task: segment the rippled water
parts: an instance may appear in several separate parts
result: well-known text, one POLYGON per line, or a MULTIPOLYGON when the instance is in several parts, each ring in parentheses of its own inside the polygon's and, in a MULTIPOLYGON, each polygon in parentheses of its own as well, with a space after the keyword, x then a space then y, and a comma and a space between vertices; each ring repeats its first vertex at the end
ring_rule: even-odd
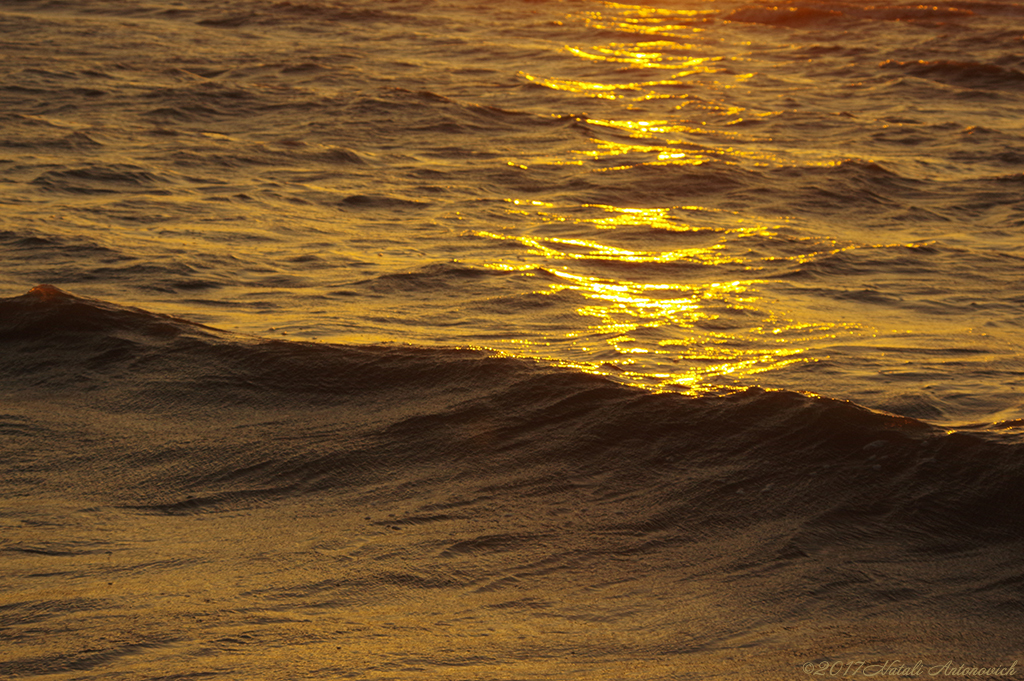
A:
POLYGON ((889 667, 1009 669, 1021 656, 1024 445, 1008 432, 957 433, 834 400, 756 389, 718 397, 657 394, 595 376, 475 351, 302 343, 242 338, 166 316, 72 296, 39 286, 24 296, 0 299, 0 564, 5 576, 0 596, 0 676, 38 679, 429 679, 774 680, 858 669, 845 678, 873 678, 889 667))
POLYGON ((634 5, 582 1, 360 0, 8 0, 0 3, 0 579, 0 676, 54 681, 203 679, 790 680, 809 675, 892 676, 893 664, 1002 669, 1024 660, 1022 369, 1024 166, 1024 8, 1014 2, 671 1, 634 5))
POLYGON ((41 283, 249 333, 348 343, 390 342, 477 348, 554 361, 636 384, 695 392, 753 384, 815 392, 942 423, 993 422, 1024 416, 1019 393, 1024 146, 1021 128, 1024 11, 1015 3, 966 1, 936 5, 792 1, 775 6, 729 2, 666 2, 642 6, 589 2, 132 2, 51 2, 9 2, 2 11, 5 68, 0 76, 3 282, 11 296, 41 283))

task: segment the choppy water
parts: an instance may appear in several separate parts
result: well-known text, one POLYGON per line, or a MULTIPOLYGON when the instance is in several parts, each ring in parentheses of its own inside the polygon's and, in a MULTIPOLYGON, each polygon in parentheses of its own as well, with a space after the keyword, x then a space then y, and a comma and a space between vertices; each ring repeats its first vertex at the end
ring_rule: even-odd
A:
POLYGON ((0 4, 0 562, 0 676, 55 679, 289 678, 456 679, 791 679, 833 662, 1007 665, 1024 655, 1019 629, 1022 600, 1022 238, 1024 204, 1024 8, 1015 3, 667 2, 637 6, 592 2, 7 1, 0 4))
POLYGON ((910 419, 871 412, 850 403, 756 389, 718 398, 655 394, 598 377, 469 351, 243 340, 168 317, 80 299, 42 288, 0 303, 1 379, 7 390, 0 421, 4 444, 0 490, 0 560, 6 576, 0 602, 4 676, 48 679, 293 678, 457 679, 791 679, 836 664, 863 662, 875 672, 894 661, 1007 668, 1024 653, 1020 635, 1023 447, 992 434, 949 433, 910 419))
POLYGON ((39 283, 246 332, 350 343, 389 341, 446 347, 475 347, 565 363, 633 383, 696 390, 753 385, 810 391, 944 423, 991 422, 1021 417, 1021 240, 1024 149, 1019 112, 1024 108, 1024 10, 1015 3, 967 2, 931 6, 795 1, 775 7, 728 2, 670 3, 647 7, 597 3, 345 2, 245 2, 136 3, 18 2, 5 4, 0 153, 4 287, 14 296, 39 283))

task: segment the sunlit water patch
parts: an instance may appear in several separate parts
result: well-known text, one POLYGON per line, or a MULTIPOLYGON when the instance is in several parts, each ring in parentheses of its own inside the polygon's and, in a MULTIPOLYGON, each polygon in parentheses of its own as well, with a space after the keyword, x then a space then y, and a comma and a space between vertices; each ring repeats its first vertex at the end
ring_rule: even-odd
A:
POLYGON ((41 282, 249 333, 322 341, 471 347, 570 365, 649 387, 696 393, 752 385, 818 392, 951 423, 1018 416, 1021 244, 1013 237, 1023 220, 1020 37, 1004 28, 1016 16, 1013 4, 881 5, 796 0, 775 6, 737 2, 642 5, 549 2, 485 8, 460 1, 369 6, 358 3, 228 3, 171 8, 106 2, 92 8, 26 3, 2 16, 13 36, 2 87, 5 131, 0 148, 6 283, 14 294, 41 282), (70 47, 54 55, 43 48, 54 38, 70 47))
POLYGON ((997 0, 918 2, 659 0, 641 6, 579 0, 21 0, 0 6, 0 439, 1 677, 48 679, 228 678, 790 680, 842 660, 916 660, 1004 669, 1021 656, 1022 305, 1024 150, 1021 6, 997 0))

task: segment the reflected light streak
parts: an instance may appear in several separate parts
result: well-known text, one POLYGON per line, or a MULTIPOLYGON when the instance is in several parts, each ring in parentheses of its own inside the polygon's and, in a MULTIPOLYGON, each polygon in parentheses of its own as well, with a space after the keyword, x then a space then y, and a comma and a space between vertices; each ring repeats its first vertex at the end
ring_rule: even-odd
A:
MULTIPOLYGON (((641 51, 620 45, 614 45, 606 47, 594 47, 592 52, 574 46, 566 46, 566 51, 580 58, 595 61, 629 64, 640 68, 684 71, 686 76, 696 73, 714 73, 722 71, 706 66, 722 61, 723 57, 677 57, 661 51, 641 51)), ((679 50, 681 46, 674 43, 658 42, 635 46, 649 49, 665 45, 670 49, 679 50)), ((677 78, 685 74, 679 73, 677 78)))
POLYGON ((603 4, 607 11, 585 11, 578 14, 588 26, 594 29, 636 33, 642 35, 653 35, 664 36, 686 31, 693 32, 701 30, 698 25, 714 14, 714 10, 689 10, 656 8, 607 2, 603 4))
MULTIPOLYGON (((755 279, 685 284, 662 282, 642 282, 599 276, 553 267, 553 261, 566 259, 561 252, 543 249, 532 252, 544 258, 540 265, 492 263, 490 268, 517 272, 544 282, 538 292, 548 296, 568 292, 580 296, 574 312, 582 319, 578 329, 548 340, 520 339, 520 356, 544 357, 558 347, 562 358, 555 363, 635 384, 696 394, 740 383, 758 374, 809 361, 804 353, 809 341, 833 340, 843 333, 842 324, 799 324, 775 318, 764 309, 766 304, 758 289, 767 282, 755 279), (606 356, 602 364, 565 360, 565 343, 590 356, 606 356), (762 322, 747 327, 730 320, 738 317, 758 319, 762 322)), ((617 253, 621 262, 633 262, 630 250, 599 247, 603 258, 617 253)), ((593 248, 601 245, 589 240, 575 239, 547 240, 556 243, 572 242, 593 248)), ((542 239, 519 236, 510 238, 522 244, 539 244, 542 239)), ((714 258, 712 248, 699 258, 714 258)))
MULTIPOLYGON (((507 210, 519 219, 502 230, 466 233, 513 246, 506 259, 482 263, 489 269, 513 273, 530 292, 532 310, 555 310, 560 323, 545 327, 544 316, 521 318, 541 331, 509 339, 513 355, 536 358, 650 388, 697 393, 749 384, 752 376, 813 360, 807 353, 855 330, 855 326, 839 322, 807 324, 788 319, 766 293, 776 283, 760 278, 769 266, 779 272, 779 262, 806 262, 859 246, 822 239, 779 238, 778 231, 729 211, 696 205, 622 207, 600 203, 569 205, 507 197, 507 210), (537 297, 550 297, 551 303, 535 304, 537 297), (563 313, 576 317, 565 325, 563 313)), ((574 15, 596 31, 612 31, 621 40, 610 44, 564 47, 584 67, 582 73, 518 74, 526 82, 596 100, 594 116, 581 119, 589 143, 558 156, 508 162, 512 166, 580 166, 583 174, 624 172, 623 182, 636 181, 631 167, 719 165, 724 168, 786 165, 765 143, 772 139, 753 135, 736 123, 779 115, 773 111, 752 111, 722 101, 721 92, 742 85, 756 74, 744 71, 741 55, 715 55, 686 42, 714 11, 666 9, 606 3, 574 15), (607 83, 591 78, 594 62, 606 63, 607 83), (658 75, 650 80, 635 77, 636 72, 658 75), (623 35, 636 35, 635 42, 621 42, 623 35)))
POLYGON ((619 96, 614 93, 619 90, 638 90, 642 89, 642 84, 607 84, 555 78, 538 78, 520 71, 520 76, 529 82, 538 84, 551 89, 584 94, 595 97, 609 99, 615 99, 619 96))
POLYGON ((720 243, 709 247, 681 249, 660 252, 632 250, 605 245, 592 240, 551 237, 537 237, 524 235, 498 234, 489 232, 475 231, 470 233, 476 236, 493 239, 515 241, 531 249, 531 253, 555 260, 612 260, 624 263, 667 263, 685 261, 708 265, 743 264, 741 259, 722 256, 719 252, 726 247, 720 243), (572 249, 583 249, 584 252, 577 252, 572 249))

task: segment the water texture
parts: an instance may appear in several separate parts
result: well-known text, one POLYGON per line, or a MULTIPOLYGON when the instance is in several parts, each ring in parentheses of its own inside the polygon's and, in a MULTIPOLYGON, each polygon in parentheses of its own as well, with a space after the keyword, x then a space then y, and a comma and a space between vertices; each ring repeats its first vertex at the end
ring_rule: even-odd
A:
POLYGON ((0 426, 5 438, 0 510, 0 557, 7 577, 0 598, 0 628, 6 640, 0 670, 7 677, 44 679, 293 678, 451 679, 792 679, 806 669, 861 661, 875 671, 895 660, 1008 667, 1020 656, 1023 447, 1012 434, 952 432, 840 401, 756 388, 718 397, 655 393, 599 377, 477 351, 321 344, 240 338, 164 315, 91 301, 43 287, 0 302, 1 379, 7 390, 0 426))
POLYGON ((5 66, 0 82, 3 282, 12 296, 40 284, 169 313, 236 331, 347 343, 393 342, 440 347, 472 347, 561 363, 637 385, 700 393, 753 385, 809 391, 951 425, 1020 419, 1021 201, 1024 166, 1021 8, 1013 3, 971 2, 933 6, 819 2, 748 5, 720 1, 636 6, 583 2, 472 3, 468 2, 304 3, 246 2, 120 3, 8 2, 3 11, 5 66))
POLYGON ((1012 2, 895 3, 679 1, 645 3, 438 0, 375 2, 5 0, 0 8, 0 677, 50 679, 792 679, 843 668, 849 679, 888 663, 1004 669, 1024 658, 1022 371, 1024 176, 1024 8, 1012 2))

